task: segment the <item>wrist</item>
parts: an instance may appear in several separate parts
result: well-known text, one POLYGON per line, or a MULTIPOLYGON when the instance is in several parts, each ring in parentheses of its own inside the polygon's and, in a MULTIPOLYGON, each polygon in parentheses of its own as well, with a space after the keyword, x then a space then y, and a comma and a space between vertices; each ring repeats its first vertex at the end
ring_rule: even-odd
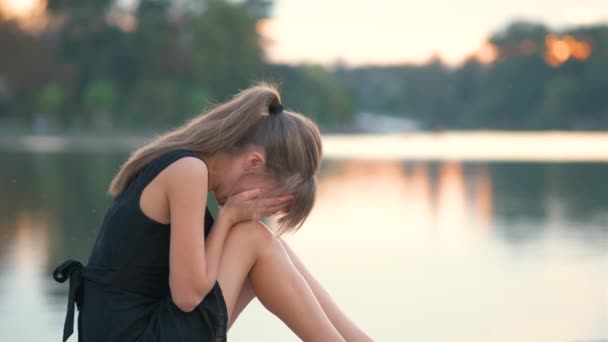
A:
POLYGON ((230 227, 236 223, 234 219, 234 215, 233 215, 228 207, 223 206, 218 209, 217 221, 221 221, 226 226, 230 227))

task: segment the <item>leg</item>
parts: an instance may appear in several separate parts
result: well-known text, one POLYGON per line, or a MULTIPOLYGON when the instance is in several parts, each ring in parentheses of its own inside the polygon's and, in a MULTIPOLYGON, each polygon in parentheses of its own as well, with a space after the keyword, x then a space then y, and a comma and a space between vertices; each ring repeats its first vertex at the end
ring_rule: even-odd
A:
POLYGON ((234 308, 246 278, 249 276, 252 288, 263 305, 284 322, 304 341, 345 341, 327 317, 312 291, 291 261, 282 244, 265 225, 258 222, 245 222, 232 227, 225 242, 219 269, 218 280, 222 288, 228 309, 229 322, 234 314, 234 308))
POLYGON ((332 323, 338 330, 345 340, 350 341, 372 341, 370 337, 368 336, 361 330, 343 313, 332 299, 330 295, 312 275, 307 269, 303 263, 295 253, 283 239, 280 240, 288 254, 292 263, 294 264, 309 286, 322 307, 324 311, 332 323))
MULTIPOLYGON (((339 308, 333 301, 330 296, 316 279, 311 274, 300 259, 284 240, 280 239, 292 262, 303 277, 313 292, 329 319, 343 337, 348 341, 371 341, 371 339, 352 322, 339 308)), ((229 329, 240 314, 256 295, 252 288, 250 279, 247 277, 239 294, 228 327, 229 329)))
POLYGON ((233 309, 232 315, 228 323, 228 330, 229 330, 238 317, 245 308, 251 301, 256 296, 250 281, 249 275, 245 280, 239 294, 233 309))

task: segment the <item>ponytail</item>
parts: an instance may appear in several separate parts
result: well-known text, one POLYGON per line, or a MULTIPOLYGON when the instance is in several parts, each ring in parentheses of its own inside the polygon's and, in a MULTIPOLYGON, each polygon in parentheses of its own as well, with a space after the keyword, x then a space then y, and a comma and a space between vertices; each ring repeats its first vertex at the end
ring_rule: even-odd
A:
POLYGON ((280 96, 275 86, 263 82, 242 91, 229 100, 194 118, 185 124, 162 135, 133 152, 128 159, 121 167, 109 186, 108 192, 114 197, 118 196, 138 172, 154 159, 167 152, 178 149, 188 149, 200 155, 207 155, 223 152, 237 152, 245 146, 252 145, 263 147, 266 155, 266 168, 272 176, 276 178, 281 186, 296 197, 283 217, 279 218, 279 233, 298 230, 313 208, 317 183, 316 175, 320 167, 322 148, 320 133, 315 123, 309 118, 301 114, 285 110, 280 100, 280 96))
POLYGON ((271 104, 280 103, 280 96, 275 86, 265 83, 261 83, 237 93, 230 101, 218 105, 207 112, 199 115, 180 127, 174 129, 156 138, 152 141, 134 151, 121 167, 111 182, 108 192, 112 197, 118 196, 137 173, 142 168, 154 159, 167 152, 177 149, 189 149, 200 154, 210 154, 233 149, 242 138, 264 115, 268 116, 268 109, 271 104))

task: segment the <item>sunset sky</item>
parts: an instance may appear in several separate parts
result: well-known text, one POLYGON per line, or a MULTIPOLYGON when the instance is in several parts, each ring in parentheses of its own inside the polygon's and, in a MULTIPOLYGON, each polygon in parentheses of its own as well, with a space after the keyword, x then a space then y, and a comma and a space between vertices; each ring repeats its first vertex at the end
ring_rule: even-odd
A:
POLYGON ((306 61, 328 63, 341 59, 350 64, 424 62, 437 52, 448 63, 457 63, 480 46, 489 34, 502 28, 513 19, 520 18, 539 20, 553 27, 559 28, 580 24, 608 22, 608 0, 444 0, 305 0, 277 0, 273 19, 264 30, 273 43, 268 50, 268 57, 275 61, 290 62, 306 61))
MULTIPOLYGON (((267 55, 271 61, 291 63, 308 62, 330 64, 340 60, 352 65, 369 64, 418 63, 426 61, 434 55, 439 55, 446 62, 456 64, 481 46, 488 35, 502 28, 511 21, 517 18, 541 21, 554 28, 608 22, 608 0, 392 0, 275 0, 273 17, 259 27, 268 41, 266 47, 267 55)), ((45 0, 0 0, 0 5, 5 12, 21 15, 30 11, 45 0)), ((118 0, 124 3, 133 3, 138 0, 118 0)))

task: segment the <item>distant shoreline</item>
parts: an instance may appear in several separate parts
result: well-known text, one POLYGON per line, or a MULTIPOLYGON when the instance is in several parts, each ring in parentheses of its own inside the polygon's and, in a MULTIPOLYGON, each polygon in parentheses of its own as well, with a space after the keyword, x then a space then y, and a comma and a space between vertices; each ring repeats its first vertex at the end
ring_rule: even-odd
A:
MULTIPOLYGON (((539 131, 535 132, 485 131, 447 131, 443 132, 411 132, 400 134, 324 134, 324 157, 328 159, 413 160, 510 161, 582 162, 608 162, 608 132, 539 131)), ((76 151, 104 151, 129 152, 153 138, 153 135, 90 135, 21 135, 0 137, 0 152, 17 151, 39 153, 52 153, 76 151)))

